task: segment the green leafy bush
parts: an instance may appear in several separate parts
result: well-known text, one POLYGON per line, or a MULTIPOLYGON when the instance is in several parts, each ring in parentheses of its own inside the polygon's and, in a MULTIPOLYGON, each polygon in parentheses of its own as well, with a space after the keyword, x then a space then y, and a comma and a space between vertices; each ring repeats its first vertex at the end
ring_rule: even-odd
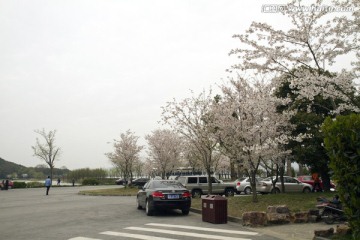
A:
POLYGON ((27 184, 26 182, 27 188, 37 188, 44 187, 44 183, 40 182, 28 182, 27 184))
POLYGON ((82 185, 99 185, 99 181, 97 179, 87 178, 89 179, 85 179, 82 181, 82 185))
POLYGON ((14 182, 14 188, 26 188, 27 186, 28 185, 24 182, 14 182))
POLYGON ((337 189, 338 189, 341 200, 346 206, 345 211, 349 219, 349 222, 352 229, 354 239, 360 239, 360 160, 360 115, 356 114, 352 114, 347 116, 337 116, 335 121, 328 117, 324 122, 322 129, 325 137, 324 141, 327 152, 330 158, 330 166, 334 173, 334 177, 338 184, 337 189))

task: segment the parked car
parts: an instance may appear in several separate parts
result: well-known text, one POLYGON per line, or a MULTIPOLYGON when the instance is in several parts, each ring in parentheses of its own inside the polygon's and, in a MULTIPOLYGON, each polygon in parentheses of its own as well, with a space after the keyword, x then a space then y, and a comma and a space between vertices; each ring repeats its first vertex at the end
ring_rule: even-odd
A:
POLYGON ((180 209, 184 215, 188 215, 191 205, 191 194, 182 184, 177 181, 171 180, 158 180, 152 179, 145 184, 137 193, 137 208, 141 209, 145 208, 147 216, 153 215, 156 210, 167 209, 180 209))
POLYGON ((131 186, 144 186, 149 180, 149 178, 138 178, 134 180, 130 183, 128 184, 131 186))
MULTIPOLYGON (((301 192, 308 193, 312 191, 312 187, 310 184, 304 183, 303 183, 292 177, 286 176, 284 176, 284 182, 285 190, 287 193, 294 192, 301 192)), ((257 190, 261 193, 280 193, 281 191, 281 186, 280 177, 279 177, 277 182, 276 183, 275 188, 273 188, 272 180, 270 179, 275 179, 274 175, 273 177, 269 177, 264 179, 260 181, 260 185, 262 185, 257 190)))
MULTIPOLYGON (((252 190, 249 177, 241 177, 243 178, 236 179, 234 182, 236 186, 236 193, 239 194, 242 192, 245 194, 251 194, 252 190)), ((257 189, 261 186, 259 182, 260 182, 261 178, 256 178, 256 187, 257 189)))
MULTIPOLYGON (((298 176, 297 179, 301 182, 302 182, 312 185, 313 188, 314 186, 314 179, 313 181, 312 176, 305 175, 303 176, 298 176)), ((336 187, 334 183, 330 181, 330 187, 331 189, 335 189, 336 187)), ((323 187, 323 183, 321 179, 320 180, 320 185, 321 189, 325 189, 323 187)))
POLYGON ((119 178, 121 179, 118 179, 114 182, 118 185, 125 185, 126 181, 127 182, 124 178, 119 178))
MULTIPOLYGON (((186 187, 191 193, 193 198, 201 197, 202 194, 208 194, 208 178, 207 176, 199 175, 193 175, 189 176, 179 176, 178 181, 186 187)), ((233 196, 236 190, 235 183, 233 182, 226 183, 214 177, 211 177, 212 185, 212 193, 215 194, 224 194, 227 196, 233 196)))
MULTIPOLYGON (((14 182, 10 180, 8 180, 8 189, 12 189, 14 186, 14 182)), ((5 189, 5 181, 7 180, 2 180, 4 181, 0 182, 0 189, 3 190, 5 189)))

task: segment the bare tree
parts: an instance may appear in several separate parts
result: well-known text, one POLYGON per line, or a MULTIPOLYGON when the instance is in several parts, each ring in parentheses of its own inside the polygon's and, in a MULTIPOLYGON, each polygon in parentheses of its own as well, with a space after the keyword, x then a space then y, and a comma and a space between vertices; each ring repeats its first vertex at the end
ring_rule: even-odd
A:
POLYGON ((51 180, 53 175, 53 170, 55 166, 55 161, 59 158, 61 151, 61 149, 55 145, 55 140, 56 130, 55 130, 47 132, 43 129, 41 130, 35 130, 35 133, 39 134, 45 142, 46 143, 42 143, 39 138, 36 138, 36 142, 35 146, 31 146, 34 152, 33 156, 35 156, 45 161, 45 163, 49 166, 50 170, 50 174, 51 180))

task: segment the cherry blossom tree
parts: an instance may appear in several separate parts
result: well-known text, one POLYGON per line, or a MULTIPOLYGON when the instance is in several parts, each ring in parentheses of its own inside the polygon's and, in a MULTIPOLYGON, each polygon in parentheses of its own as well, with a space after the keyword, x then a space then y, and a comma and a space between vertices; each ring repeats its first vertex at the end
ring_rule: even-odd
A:
MULTIPOLYGON (((201 156, 200 160, 210 180, 214 163, 213 153, 218 144, 217 140, 214 135, 215 130, 212 123, 214 118, 210 111, 214 101, 210 90, 208 94, 204 92, 198 95, 194 95, 179 102, 174 99, 172 102, 168 102, 163 108, 162 117, 162 121, 167 124, 176 132, 182 136, 194 146, 199 156, 201 156)), ((212 193, 212 185, 211 181, 208 181, 209 187, 209 193, 212 193)))
MULTIPOLYGON (((230 55, 237 55, 240 62, 232 67, 233 69, 246 70, 251 70, 274 78, 281 75, 291 76, 291 88, 298 93, 298 98, 304 98, 312 101, 316 96, 320 94, 325 98, 342 100, 340 104, 334 103, 332 111, 338 113, 348 110, 356 112, 360 111, 360 106, 358 102, 354 97, 354 82, 355 76, 353 72, 344 70, 336 74, 329 75, 324 73, 327 65, 331 67, 336 62, 336 57, 348 54, 359 49, 356 33, 345 26, 346 13, 336 13, 326 10, 318 9, 323 6, 323 0, 317 0, 314 4, 306 6, 301 5, 301 1, 295 0, 288 4, 286 9, 282 13, 287 17, 292 25, 291 29, 285 30, 275 29, 271 26, 265 23, 253 22, 245 34, 237 34, 232 37, 239 39, 242 47, 231 50, 230 55)), ((351 28, 353 29, 354 24, 350 24, 351 28)))
POLYGON ((139 155, 143 148, 144 147, 137 144, 139 137, 134 135, 134 133, 127 129, 126 133, 121 133, 119 140, 114 139, 113 145, 114 151, 109 153, 105 153, 105 154, 113 164, 119 168, 123 173, 125 179, 131 179, 133 174, 133 168, 135 164, 139 161, 139 155))
POLYGON ((170 130, 166 129, 159 129, 154 131, 150 134, 145 137, 148 143, 149 148, 148 155, 150 159, 153 163, 153 166, 159 170, 163 179, 166 179, 166 174, 171 172, 174 168, 178 166, 180 160, 182 147, 182 141, 179 136, 170 130))
POLYGON ((198 172, 201 168, 202 170, 202 165, 201 156, 199 152, 196 148, 190 141, 186 140, 183 142, 184 146, 182 153, 183 167, 191 167, 193 172, 198 172))
POLYGON ((256 176, 260 163, 264 160, 275 159, 279 156, 288 154, 288 151, 280 151, 279 145, 285 144, 290 140, 288 139, 290 126, 289 120, 293 113, 289 112, 277 113, 277 107, 281 101, 287 101, 274 97, 273 93, 272 86, 261 81, 256 81, 252 83, 239 75, 237 80, 230 79, 228 83, 221 86, 223 94, 218 104, 213 106, 213 112, 216 113, 214 123, 217 127, 216 133, 227 150, 229 157, 239 159, 243 165, 247 174, 250 178, 251 185, 253 190, 253 202, 257 202, 256 187, 256 176))
MULTIPOLYGON (((327 161, 317 161, 324 157, 321 136, 321 134, 308 134, 319 132, 320 125, 325 116, 330 116, 352 112, 360 112, 360 105, 359 96, 355 83, 359 61, 353 63, 355 68, 351 70, 351 65, 345 70, 336 72, 331 69, 339 56, 350 56, 356 54, 359 58, 359 1, 334 1, 333 6, 325 7, 324 1, 320 0, 313 1, 313 5, 307 1, 301 1, 295 0, 288 4, 282 13, 291 25, 288 29, 276 29, 266 23, 253 22, 247 31, 243 34, 239 34, 232 36, 240 41, 240 47, 232 50, 229 55, 236 55, 239 59, 239 63, 233 66, 232 69, 252 71, 273 80, 274 85, 280 86, 287 83, 290 91, 286 98, 294 97, 290 106, 294 109, 306 103, 306 109, 301 110, 295 119, 307 120, 311 116, 319 121, 305 131, 297 131, 297 133, 304 133, 312 137, 305 143, 297 144, 299 148, 303 146, 313 152, 310 158, 321 163, 319 168, 324 170, 323 178, 327 184, 329 177, 325 174, 327 161), (337 7, 341 7, 348 11, 331 11, 337 7)), ((298 121, 297 129, 301 128, 302 123, 298 121)))

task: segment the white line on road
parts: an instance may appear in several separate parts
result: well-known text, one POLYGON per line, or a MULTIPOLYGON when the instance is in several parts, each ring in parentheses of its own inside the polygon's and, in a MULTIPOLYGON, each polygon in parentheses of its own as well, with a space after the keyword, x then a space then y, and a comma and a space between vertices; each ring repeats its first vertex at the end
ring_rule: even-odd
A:
POLYGON ((83 237, 74 237, 76 238, 67 239, 70 240, 102 240, 100 239, 91 238, 83 237))
POLYGON ((178 239, 168 238, 158 237, 143 235, 138 234, 134 234, 118 232, 108 231, 103 232, 99 233, 101 234, 113 236, 118 236, 132 238, 140 239, 145 240, 176 240, 178 239))
POLYGON ((190 226, 180 225, 163 224, 155 223, 149 223, 144 225, 156 226, 165 227, 176 228, 189 229, 194 230, 198 230, 212 232, 230 233, 232 234, 251 235, 255 235, 259 234, 255 232, 243 231, 239 231, 223 229, 207 228, 190 226))
POLYGON ((205 234, 192 233, 188 232, 174 231, 170 230, 166 230, 151 228, 132 227, 128 227, 124 229, 132 230, 136 230, 150 232, 162 233, 180 236, 185 236, 196 237, 204 239, 208 239, 227 240, 251 240, 247 238, 237 238, 222 236, 211 235, 205 234))

